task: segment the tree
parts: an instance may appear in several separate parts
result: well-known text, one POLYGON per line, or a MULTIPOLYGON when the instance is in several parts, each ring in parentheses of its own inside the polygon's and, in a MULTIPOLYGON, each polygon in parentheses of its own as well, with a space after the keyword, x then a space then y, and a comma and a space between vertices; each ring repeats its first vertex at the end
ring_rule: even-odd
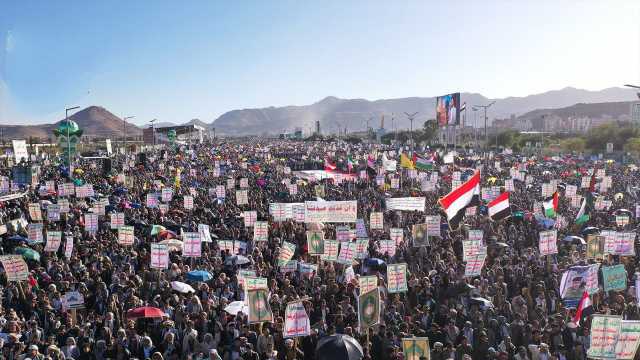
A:
POLYGON ((629 152, 636 156, 640 156, 640 139, 639 137, 635 137, 627 140, 624 147, 625 151, 629 152))
POLYGON ((585 150, 586 146, 586 142, 587 141, 582 138, 577 137, 573 138, 569 138, 562 141, 561 141, 560 146, 564 152, 582 152, 585 150))

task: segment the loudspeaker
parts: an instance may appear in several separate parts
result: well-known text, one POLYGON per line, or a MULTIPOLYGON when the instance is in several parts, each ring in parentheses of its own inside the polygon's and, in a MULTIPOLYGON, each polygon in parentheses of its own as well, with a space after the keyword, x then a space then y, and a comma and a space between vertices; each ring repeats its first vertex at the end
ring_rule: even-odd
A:
POLYGON ((137 165, 141 165, 146 166, 146 153, 141 153, 137 154, 137 165))
POLYGON ((103 159, 102 164, 102 170, 104 175, 106 175, 110 173, 112 169, 112 160, 109 158, 105 159, 103 159))

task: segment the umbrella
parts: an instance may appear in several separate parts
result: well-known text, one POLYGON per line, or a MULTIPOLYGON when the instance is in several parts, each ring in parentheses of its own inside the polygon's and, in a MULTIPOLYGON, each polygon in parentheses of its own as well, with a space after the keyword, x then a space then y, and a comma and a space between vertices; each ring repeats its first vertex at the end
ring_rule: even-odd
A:
POLYGON ((248 314, 248 307, 245 303, 244 301, 235 301, 233 302, 232 302, 224 308, 224 311, 234 316, 238 314, 238 312, 241 312, 245 314, 248 314))
POLYGON ((193 281, 205 282, 210 280, 214 277, 208 272, 203 270, 195 270, 187 273, 187 279, 193 281))
POLYGON ((480 297, 471 297, 470 299, 471 303, 477 303, 481 305, 483 307, 493 307, 493 306, 492 302, 487 299, 480 297))
POLYGON ((172 281, 171 284, 172 289, 178 292, 183 293, 195 293, 195 289, 189 285, 185 283, 177 281, 172 281))
POLYGON ((23 237, 25 236, 18 235, 14 235, 10 237, 9 236, 8 240, 17 241, 27 241, 27 238, 23 237))
POLYGON ((155 307, 144 306, 146 307, 141 307, 129 310, 127 313, 127 319, 152 318, 161 318, 167 315, 160 309, 155 307))
POLYGON ((600 229, 596 227, 587 227, 582 230, 582 235, 586 235, 600 232, 600 229))
POLYGON ((250 261, 247 257, 240 255, 232 255, 234 256, 227 257, 225 260, 225 265, 242 265, 250 263, 250 261))
POLYGON ((159 244, 162 244, 167 245, 170 251, 179 251, 182 249, 183 243, 182 241, 175 239, 168 239, 166 240, 160 241, 159 244))
POLYGON ((614 212, 617 216, 617 214, 626 214, 631 218, 633 217, 633 213, 630 210, 626 209, 618 209, 614 212))
POLYGON ((32 249, 23 247, 19 247, 17 248, 16 249, 16 253, 22 255, 25 259, 39 262, 40 260, 40 254, 36 251, 32 249))
POLYGON ((335 335, 326 336, 320 339, 316 347, 316 360, 359 360, 363 358, 363 351, 361 345, 353 338, 347 335, 341 334, 333 334, 335 335))
POLYGON ((586 245, 586 244, 585 240, 581 237, 575 236, 567 236, 563 238, 563 241, 568 242, 574 243, 578 243, 582 245, 586 245))
POLYGON ((367 266, 374 267, 378 266, 382 266, 385 264, 384 260, 377 258, 369 258, 364 261, 364 265, 367 266))

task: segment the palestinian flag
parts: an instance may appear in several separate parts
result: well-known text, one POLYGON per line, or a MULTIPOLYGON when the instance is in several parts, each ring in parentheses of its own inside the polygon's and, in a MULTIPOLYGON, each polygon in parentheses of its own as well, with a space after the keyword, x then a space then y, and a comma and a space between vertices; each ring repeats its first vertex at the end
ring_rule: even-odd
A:
POLYGON ((572 320, 574 324, 579 324, 583 318, 593 314, 593 309, 591 300, 587 291, 584 291, 582 297, 579 302, 577 307, 576 312, 572 320))
POLYGON ((414 155, 414 159, 413 159, 416 169, 421 170, 432 170, 433 166, 433 161, 419 157, 416 155, 414 155))
POLYGON ((380 319, 380 297, 379 290, 377 287, 361 295, 358 298, 358 320, 360 328, 364 330, 369 328, 379 323, 380 319))
POLYGON ((480 204, 480 171, 476 171, 476 173, 468 180, 460 186, 449 193, 438 201, 447 215, 449 226, 451 230, 456 230, 465 213, 467 207, 472 206, 476 206, 480 204))
POLYGON ((575 223, 579 225, 586 223, 590 218, 590 211, 593 207, 593 197, 591 193, 588 193, 583 197, 580 209, 575 219, 575 223))
POLYGON ((349 172, 351 172, 353 168, 354 164, 354 162, 351 155, 350 154, 347 158, 347 167, 349 172))
POLYGON ((337 167, 335 164, 336 163, 331 163, 329 159, 325 158, 324 161, 324 167, 325 171, 335 171, 337 167))
POLYGON ((544 216, 550 218, 555 217, 557 213, 558 207, 559 198, 558 197, 558 191, 554 192, 552 196, 544 200, 543 204, 544 216))
POLYGON ((509 200, 509 192, 504 192, 495 199, 488 204, 488 213, 492 221, 497 221, 511 216, 511 210, 509 200))

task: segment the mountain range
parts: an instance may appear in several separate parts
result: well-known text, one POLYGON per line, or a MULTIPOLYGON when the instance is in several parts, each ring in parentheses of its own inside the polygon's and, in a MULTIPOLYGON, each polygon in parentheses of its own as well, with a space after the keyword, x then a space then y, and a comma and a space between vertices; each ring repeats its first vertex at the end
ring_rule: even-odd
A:
MULTIPOLYGON (((310 105, 260 108, 236 110, 225 113, 212 123, 219 135, 275 134, 299 128, 310 130, 314 128, 314 122, 319 120, 322 132, 334 132, 345 127, 350 131, 365 130, 367 120, 372 128, 379 128, 383 114, 385 121, 385 128, 390 129, 396 128, 403 129, 409 128, 411 125, 405 113, 418 113, 415 117, 414 126, 421 126, 426 120, 435 118, 435 109, 436 97, 415 97, 369 101, 364 99, 342 99, 331 96, 310 105)), ((495 118, 505 118, 514 115, 518 116, 539 109, 554 109, 567 107, 580 103, 601 103, 631 101, 636 98, 634 90, 623 88, 609 88, 598 91, 592 91, 568 87, 566 88, 523 97, 509 97, 501 99, 491 99, 476 93, 461 93, 461 102, 467 104, 467 124, 474 124, 474 113, 471 109, 472 105, 484 105, 496 101, 486 112, 490 122, 495 118)), ((476 118, 481 119, 482 115, 478 114, 476 118)), ((630 108, 626 104, 626 112, 630 108)))
MULTIPOLYGON (((215 128, 216 134, 229 136, 275 134, 300 128, 307 131, 313 130, 315 121, 319 121, 322 133, 335 132, 346 127, 348 131, 357 131, 364 130, 368 121, 370 127, 376 128, 380 127, 382 118, 386 129, 408 129, 411 125, 405 113, 416 113, 413 127, 421 127, 424 121, 435 117, 435 97, 415 97, 369 101, 364 99, 344 99, 330 96, 310 105, 259 108, 234 110, 225 113, 210 124, 205 123, 198 119, 191 120, 185 124, 196 124, 204 127, 215 128)), ((477 117, 480 126, 482 115, 471 110, 473 105, 485 105, 495 101, 486 113, 490 123, 493 118, 506 118, 512 115, 530 118, 553 112, 561 116, 566 115, 617 118, 630 112, 629 102, 637 99, 634 90, 623 88, 609 88, 598 91, 590 91, 568 87, 566 88, 523 97, 509 97, 501 99, 490 99, 478 93, 461 93, 461 101, 467 104, 467 124, 473 124, 477 117)), ((69 116, 84 130, 84 134, 105 137, 117 138, 122 136, 124 125, 122 119, 116 116, 103 107, 90 106, 69 116)), ((59 122, 52 124, 30 125, 0 125, 0 136, 6 139, 25 139, 29 137, 52 138, 52 131, 59 122)), ((127 136, 140 136, 143 128, 127 122, 126 127, 127 136)), ((174 126, 175 122, 156 122, 155 127, 174 126)))

